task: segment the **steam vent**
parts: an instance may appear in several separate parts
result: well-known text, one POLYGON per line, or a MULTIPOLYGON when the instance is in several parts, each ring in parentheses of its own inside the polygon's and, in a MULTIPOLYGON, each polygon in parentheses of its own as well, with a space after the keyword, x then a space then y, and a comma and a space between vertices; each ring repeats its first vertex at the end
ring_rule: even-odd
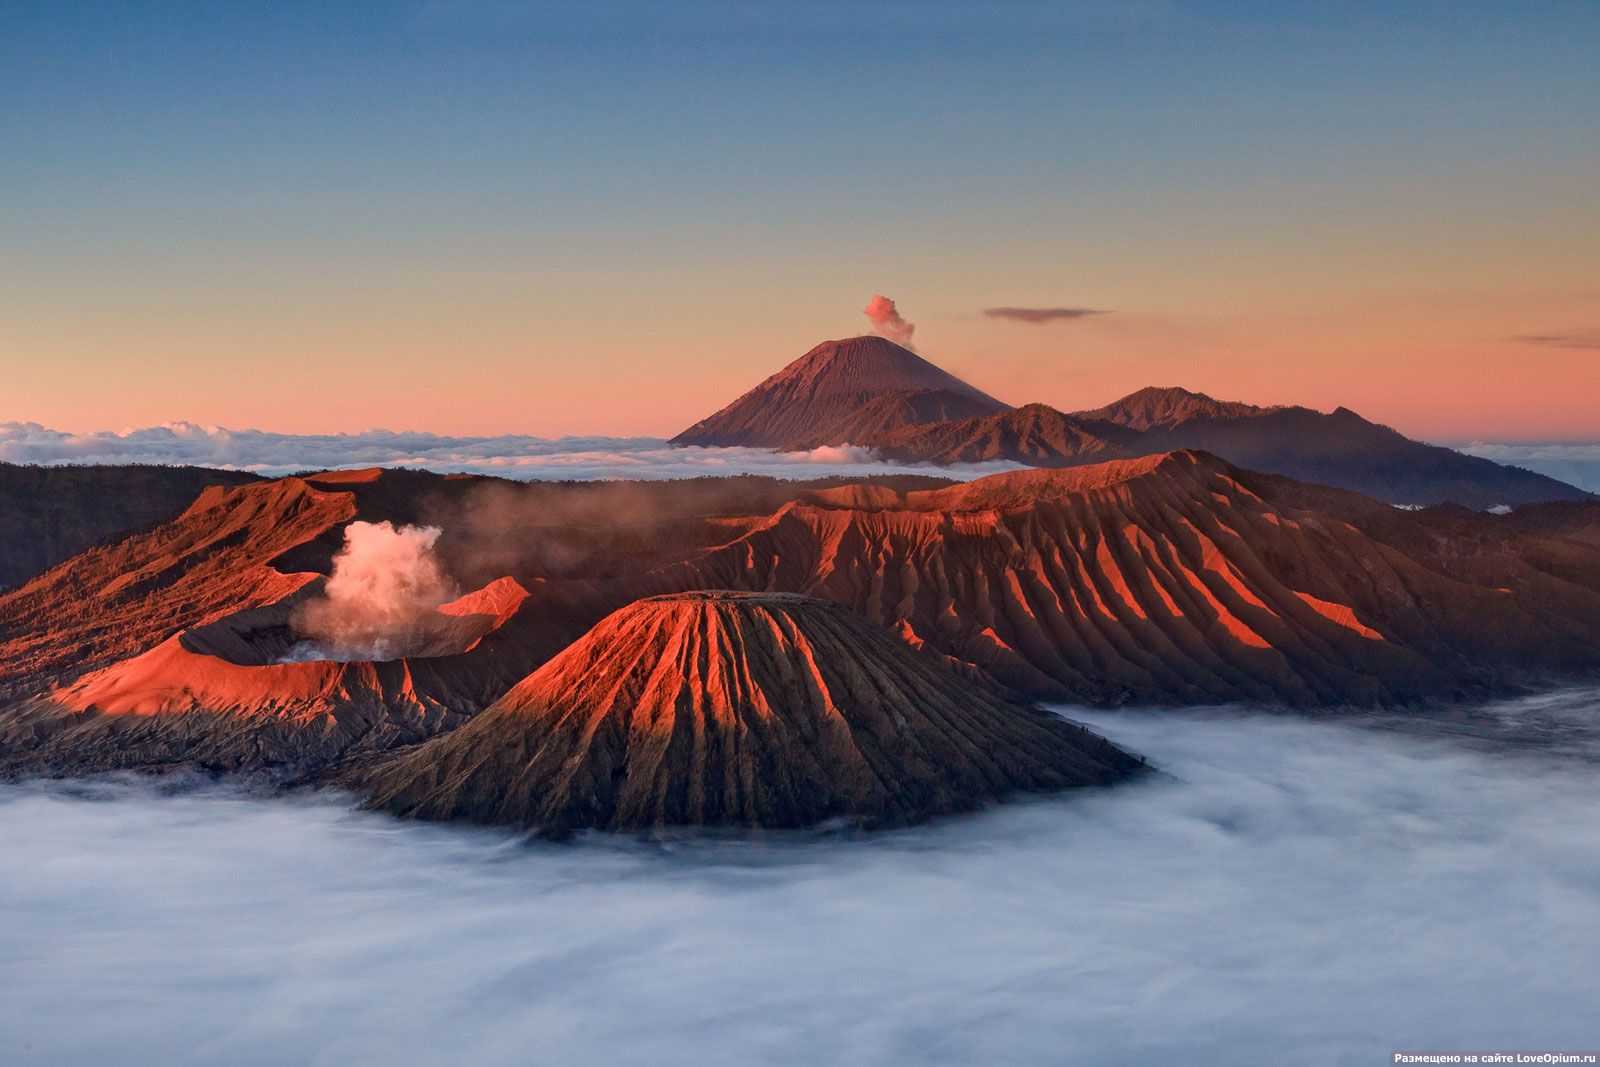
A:
POLYGON ((370 806, 414 818, 471 821, 539 829, 557 836, 582 827, 624 830, 673 825, 801 827, 844 816, 870 826, 902 824, 972 808, 1011 792, 1109 784, 1138 772, 1141 762, 1094 734, 1048 713, 998 700, 842 607, 795 593, 694 592, 641 600, 612 614, 464 727, 354 774, 348 783, 371 795, 370 806))

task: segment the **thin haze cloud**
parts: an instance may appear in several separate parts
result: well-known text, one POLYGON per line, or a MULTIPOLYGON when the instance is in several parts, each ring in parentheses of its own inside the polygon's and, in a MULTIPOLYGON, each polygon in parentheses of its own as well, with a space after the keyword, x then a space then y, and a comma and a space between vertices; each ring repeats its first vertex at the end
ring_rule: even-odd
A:
POLYGON ((1523 343, 1555 347, 1586 349, 1600 349, 1600 328, 1591 328, 1518 335, 1511 339, 1523 343))
POLYGON ((1166 781, 1028 802, 905 832, 850 838, 770 835, 767 842, 589 837, 569 846, 531 845, 489 830, 401 824, 330 799, 258 798, 210 785, 190 793, 140 783, 0 785, 0 1045, 51 1063, 472 1063, 581 1062, 734 1064, 895 1063, 1379 1063, 1391 1048, 1592 1047, 1600 946, 1600 781, 1594 765, 1594 691, 1500 707, 1506 730, 1582 737, 1560 752, 1503 743, 1495 752, 1445 739, 1265 714, 1071 713, 1169 771, 1166 781))
POLYGON ((1066 307, 1032 307, 1002 306, 983 309, 983 314, 992 319, 1006 320, 1030 324, 1045 324, 1055 322, 1076 320, 1111 313, 1106 310, 1086 308, 1066 307))

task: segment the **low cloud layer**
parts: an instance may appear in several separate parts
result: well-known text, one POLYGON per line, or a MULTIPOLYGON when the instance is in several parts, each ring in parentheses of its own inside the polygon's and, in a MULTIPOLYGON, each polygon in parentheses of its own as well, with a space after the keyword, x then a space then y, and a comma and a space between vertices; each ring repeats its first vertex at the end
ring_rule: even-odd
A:
POLYGON ((1600 349, 1600 328, 1578 329, 1519 335, 1511 339, 1525 343, 1556 347, 1584 349, 1600 349))
POLYGON ((1168 770, 1169 780, 1024 803, 903 833, 821 840, 773 835, 765 842, 588 837, 571 846, 529 845, 494 831, 397 823, 331 800, 253 798, 211 786, 184 793, 141 785, 51 783, 0 785, 0 1053, 22 1062, 154 1064, 600 1063, 1383 1063, 1392 1048, 1592 1047, 1600 946, 1600 778, 1592 761, 1600 694, 1591 691, 1503 707, 1491 731, 1465 719, 1451 737, 1299 719, 1201 712, 1074 714, 1168 770))
MULTIPOLYGON (((245 470, 274 477, 303 470, 388 466, 406 466, 448 473, 469 472, 523 480, 662 479, 713 475, 754 474, 796 478, 935 470, 879 461, 870 450, 845 445, 789 454, 754 448, 677 448, 657 438, 573 437, 550 439, 524 435, 465 437, 379 430, 350 434, 295 435, 176 422, 148 428, 78 434, 49 429, 37 423, 0 423, 0 462, 48 464, 87 463, 189 464, 245 470)), ((1010 463, 986 463, 936 471, 951 477, 976 476, 1019 467, 1010 463)))
POLYGON ((1063 307, 1024 307, 1004 306, 987 308, 982 311, 985 316, 994 319, 1006 320, 1030 324, 1044 324, 1063 321, 1069 321, 1110 313, 1099 309, 1063 307))
POLYGON ((1453 446, 1466 453, 1504 464, 1526 468, 1566 482, 1591 492, 1600 493, 1600 442, 1524 443, 1480 443, 1453 446))

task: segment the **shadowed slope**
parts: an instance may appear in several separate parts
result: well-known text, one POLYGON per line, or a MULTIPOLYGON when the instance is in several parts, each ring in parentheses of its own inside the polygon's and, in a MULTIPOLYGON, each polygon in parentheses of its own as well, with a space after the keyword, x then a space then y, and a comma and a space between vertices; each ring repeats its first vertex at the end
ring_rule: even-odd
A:
POLYGON ((851 441, 871 448, 884 458, 906 462, 927 462, 943 464, 1006 460, 1040 466, 1063 466, 1147 455, 1139 434, 1109 422, 1099 422, 1068 415, 1042 404, 1030 404, 1007 412, 927 425, 906 425, 856 436, 851 441))
POLYGON ((168 520, 182 512, 204 488, 212 485, 231 486, 257 481, 257 476, 242 472, 190 467, 138 466, 133 465, 35 466, 0 463, 0 591, 17 585, 72 556, 117 535, 151 523, 168 520))
POLYGON ((881 337, 865 336, 822 343, 722 409, 679 434, 671 442, 678 445, 747 446, 795 450, 849 443, 865 431, 879 431, 912 422, 933 421, 1004 411, 1006 406, 908 350, 881 337))
POLYGON ((481 716, 453 733, 352 777, 373 805, 410 817, 468 820, 563 831, 586 826, 615 830, 669 825, 806 826, 841 815, 894 825, 970 808, 1013 791, 1106 784, 1135 772, 1140 763, 1104 740, 1055 716, 998 700, 912 652, 902 642, 834 604, 789 594, 702 592, 645 600, 618 611, 513 689, 481 716))
POLYGON ((1075 413, 1076 417, 1113 423, 1140 433, 1140 451, 1162 452, 1183 448, 1208 450, 1242 467, 1357 491, 1389 503, 1425 505, 1449 501, 1475 508, 1589 497, 1583 490, 1544 475, 1413 440, 1342 407, 1328 414, 1298 406, 1264 407, 1221 401, 1188 390, 1147 388, 1102 409, 1075 413))
POLYGON ((1168 429, 1197 420, 1223 420, 1249 417, 1267 410, 1247 403, 1217 400, 1205 394, 1175 387, 1145 387, 1102 408, 1074 413, 1080 418, 1101 422, 1107 422, 1137 431, 1168 429))

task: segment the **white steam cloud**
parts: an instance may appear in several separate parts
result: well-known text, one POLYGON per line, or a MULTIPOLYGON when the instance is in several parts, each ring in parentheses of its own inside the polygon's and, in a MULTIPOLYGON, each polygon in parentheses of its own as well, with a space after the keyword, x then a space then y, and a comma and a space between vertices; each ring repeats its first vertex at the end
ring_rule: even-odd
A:
POLYGON ((430 642, 437 608, 456 594, 433 551, 441 528, 354 521, 345 527, 345 544, 333 560, 333 568, 321 595, 297 608, 293 625, 307 639, 293 646, 281 662, 310 660, 375 661, 402 658, 430 642))
POLYGON ((912 348, 912 336, 916 327, 900 315, 894 301, 882 295, 874 295, 863 311, 879 334, 906 348, 912 348))
POLYGON ((907 832, 838 839, 773 836, 766 842, 587 837, 570 846, 530 845, 496 832, 400 823, 327 800, 258 799, 209 787, 177 795, 151 785, 43 783, 0 787, 0 1059, 20 1063, 204 1064, 633 1063, 685 1064, 1380 1063, 1396 1048, 1594 1048, 1600 985, 1600 779, 1593 761, 1600 695, 1589 691, 1504 710, 1499 734, 1443 737, 1260 715, 1209 713, 1072 713, 1171 772, 1169 780, 1017 804, 907 832))

